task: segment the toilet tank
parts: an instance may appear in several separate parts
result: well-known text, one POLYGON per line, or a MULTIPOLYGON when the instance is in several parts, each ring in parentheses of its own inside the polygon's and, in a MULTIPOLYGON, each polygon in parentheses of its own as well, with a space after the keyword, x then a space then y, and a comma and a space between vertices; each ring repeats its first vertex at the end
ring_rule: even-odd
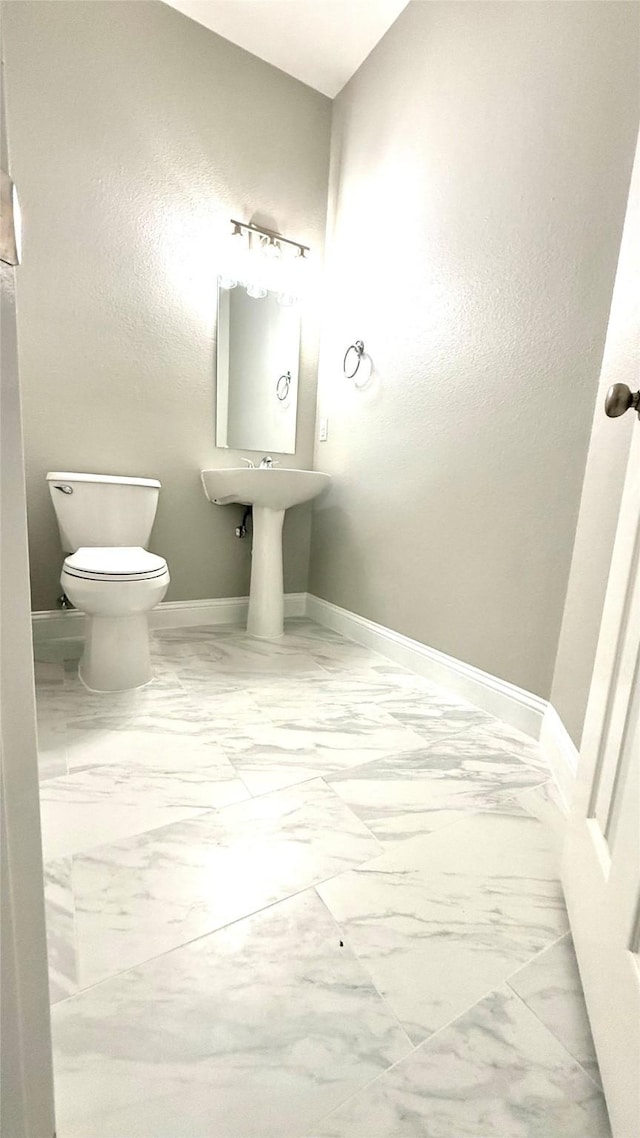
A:
POLYGON ((62 546, 65 552, 73 552, 82 547, 101 546, 147 546, 153 525, 161 483, 154 479, 71 472, 49 472, 46 476, 59 527, 62 546))

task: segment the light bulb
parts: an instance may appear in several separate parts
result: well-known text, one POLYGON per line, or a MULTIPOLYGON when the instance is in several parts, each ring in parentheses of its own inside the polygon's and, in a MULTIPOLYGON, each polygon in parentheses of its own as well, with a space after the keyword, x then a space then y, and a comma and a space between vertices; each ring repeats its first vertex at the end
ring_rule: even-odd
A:
POLYGON ((246 288, 247 295, 256 299, 260 299, 267 296, 267 289, 258 281, 252 281, 247 283, 246 288))
POLYGON ((276 260, 280 258, 281 254, 281 249, 280 245, 275 238, 262 237, 262 251, 264 256, 270 260, 276 260))

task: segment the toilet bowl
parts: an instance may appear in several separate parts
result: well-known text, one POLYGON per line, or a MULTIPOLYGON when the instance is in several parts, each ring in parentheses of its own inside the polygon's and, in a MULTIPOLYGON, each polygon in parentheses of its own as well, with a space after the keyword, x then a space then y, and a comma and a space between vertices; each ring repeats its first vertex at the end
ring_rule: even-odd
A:
POLYGON ((83 653, 79 667, 79 675, 86 688, 97 691, 120 691, 142 686, 152 679, 152 673, 149 647, 148 612, 164 598, 170 581, 166 560, 139 547, 90 547, 80 549, 65 559, 60 579, 64 592, 77 609, 87 614, 88 620, 83 653))
POLYGON ((87 616, 84 648, 79 667, 79 677, 86 687, 95 691, 122 691, 142 686, 152 679, 149 643, 148 612, 163 599, 170 581, 166 559, 145 550, 155 516, 160 486, 158 480, 119 476, 61 472, 52 472, 47 477, 64 551, 71 554, 64 559, 60 580, 64 592, 73 605, 87 616))

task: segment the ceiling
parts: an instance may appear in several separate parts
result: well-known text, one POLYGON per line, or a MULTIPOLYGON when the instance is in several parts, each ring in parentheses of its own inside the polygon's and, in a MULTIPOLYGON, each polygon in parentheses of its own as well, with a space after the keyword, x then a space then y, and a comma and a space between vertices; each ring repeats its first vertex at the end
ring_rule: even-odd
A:
POLYGON ((332 98, 339 92, 379 41, 406 5, 409 0, 166 0, 171 6, 218 34, 332 98))

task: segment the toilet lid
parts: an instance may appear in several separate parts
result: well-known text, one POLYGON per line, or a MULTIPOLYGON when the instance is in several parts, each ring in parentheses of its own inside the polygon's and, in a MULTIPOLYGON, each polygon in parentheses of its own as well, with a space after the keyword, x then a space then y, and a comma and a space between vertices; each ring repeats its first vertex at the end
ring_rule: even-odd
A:
POLYGON ((140 547, 82 547, 65 559, 64 569, 71 575, 87 579, 106 580, 145 580, 160 576, 167 571, 167 564, 165 559, 140 547))

